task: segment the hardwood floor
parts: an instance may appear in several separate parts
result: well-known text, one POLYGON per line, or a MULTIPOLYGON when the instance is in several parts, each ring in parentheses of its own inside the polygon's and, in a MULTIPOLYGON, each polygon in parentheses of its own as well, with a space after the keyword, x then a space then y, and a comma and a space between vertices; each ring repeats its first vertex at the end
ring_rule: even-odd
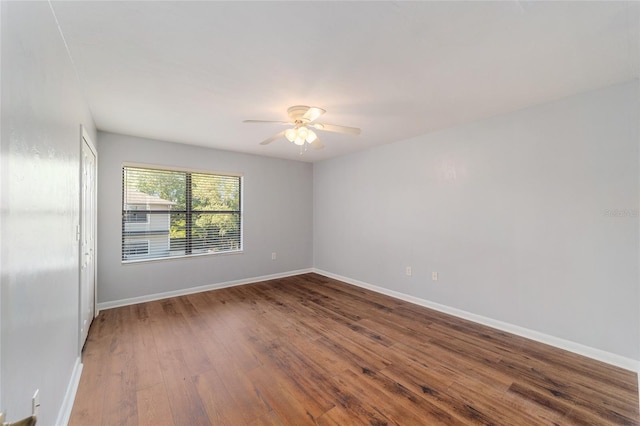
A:
POLYGON ((502 425, 581 424, 639 424, 637 379, 634 373, 519 337, 317 275, 309 274, 102 311, 92 326, 83 355, 84 369, 69 425, 301 425, 305 424, 336 425, 437 425, 498 424, 502 425))

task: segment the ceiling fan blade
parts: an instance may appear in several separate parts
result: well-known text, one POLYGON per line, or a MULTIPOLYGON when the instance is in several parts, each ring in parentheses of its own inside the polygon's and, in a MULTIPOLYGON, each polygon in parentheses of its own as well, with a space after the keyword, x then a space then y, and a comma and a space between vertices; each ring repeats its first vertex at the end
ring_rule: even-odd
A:
POLYGON ((344 126, 330 124, 322 123, 314 123, 308 125, 316 129, 325 131, 348 134, 357 135, 361 134, 361 129, 359 128, 344 126))
POLYGON ((312 142, 310 143, 311 147, 315 149, 320 149, 324 148, 324 144, 322 142, 319 138, 317 138, 312 142))
POLYGON ((265 140, 260 143, 260 145, 266 145, 283 136, 284 136, 285 132, 286 131, 282 131, 265 140))
POLYGON ((243 123, 276 123, 286 125, 294 125, 295 123, 281 121, 261 120, 243 120, 243 123))
POLYGON ((309 108, 305 113, 302 118, 302 119, 307 121, 305 122, 313 122, 323 114, 326 112, 324 109, 316 107, 309 107, 309 108))

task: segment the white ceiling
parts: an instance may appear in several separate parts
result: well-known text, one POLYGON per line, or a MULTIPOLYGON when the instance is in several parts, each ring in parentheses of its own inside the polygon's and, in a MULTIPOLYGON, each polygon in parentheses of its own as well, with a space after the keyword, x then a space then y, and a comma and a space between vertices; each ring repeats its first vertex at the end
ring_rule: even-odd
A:
POLYGON ((640 76, 640 2, 536 2, 523 0, 498 2, 175 2, 163 1, 137 2, 53 1, 53 8, 79 73, 81 83, 98 128, 107 131, 216 148, 312 162, 360 150, 628 80, 640 76), (285 128, 277 124, 244 124, 243 119, 287 120, 286 108, 298 104, 318 106, 327 110, 321 121, 363 128, 360 137, 319 132, 326 149, 300 154, 296 146, 282 139, 264 147, 257 143, 285 128))

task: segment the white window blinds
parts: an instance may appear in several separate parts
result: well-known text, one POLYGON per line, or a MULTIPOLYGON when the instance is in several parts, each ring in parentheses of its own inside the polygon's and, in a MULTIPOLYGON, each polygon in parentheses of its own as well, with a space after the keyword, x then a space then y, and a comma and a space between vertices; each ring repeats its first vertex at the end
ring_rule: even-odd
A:
POLYGON ((182 256, 238 251, 242 250, 241 183, 241 176, 220 175, 186 171, 168 170, 123 166, 122 212, 122 262, 182 256))

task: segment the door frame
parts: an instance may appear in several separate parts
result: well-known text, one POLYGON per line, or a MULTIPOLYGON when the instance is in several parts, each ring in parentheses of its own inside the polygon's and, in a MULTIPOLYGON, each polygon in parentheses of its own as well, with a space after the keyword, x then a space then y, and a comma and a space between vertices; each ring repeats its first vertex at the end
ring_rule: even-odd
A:
POLYGON ((82 332, 83 316, 83 286, 82 277, 83 273, 82 268, 83 255, 82 244, 83 207, 83 147, 85 143, 95 156, 95 167, 94 192, 95 196, 93 212, 92 211, 95 226, 93 243, 94 263, 94 276, 93 280, 94 286, 93 310, 95 319, 98 313, 97 308, 97 195, 98 173, 98 152, 90 136, 85 127, 80 125, 79 164, 79 221, 77 226, 78 258, 78 276, 79 280, 78 307, 78 354, 80 357, 84 344, 82 332))

